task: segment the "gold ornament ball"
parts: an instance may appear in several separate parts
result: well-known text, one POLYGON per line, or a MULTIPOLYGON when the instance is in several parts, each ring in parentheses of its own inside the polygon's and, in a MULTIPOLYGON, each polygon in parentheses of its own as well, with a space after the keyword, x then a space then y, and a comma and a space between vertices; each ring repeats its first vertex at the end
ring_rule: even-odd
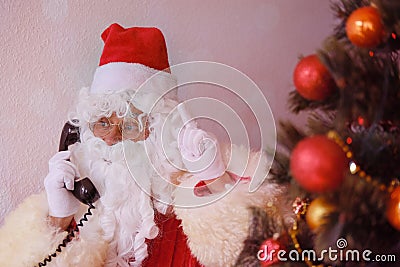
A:
POLYGON ((312 231, 318 231, 318 228, 328 222, 328 220, 327 216, 331 214, 337 210, 337 206, 331 203, 330 203, 323 198, 317 198, 312 201, 307 209, 306 217, 306 221, 309 227, 312 231))
POLYGON ((393 190, 388 201, 387 206, 386 212, 386 216, 390 224, 396 229, 400 231, 400 186, 399 186, 393 190))
POLYGON ((351 13, 346 22, 346 32, 349 39, 354 45, 365 48, 372 48, 378 46, 382 41, 385 33, 384 30, 384 26, 379 13, 377 9, 371 6, 368 6, 357 9, 351 13))

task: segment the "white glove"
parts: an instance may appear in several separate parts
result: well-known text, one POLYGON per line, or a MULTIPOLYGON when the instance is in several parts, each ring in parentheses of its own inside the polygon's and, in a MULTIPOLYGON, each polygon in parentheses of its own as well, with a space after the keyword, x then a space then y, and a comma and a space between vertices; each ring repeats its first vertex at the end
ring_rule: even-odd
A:
POLYGON ((49 215, 55 217, 67 217, 76 213, 78 210, 80 203, 69 190, 74 190, 74 181, 79 175, 77 168, 71 161, 67 161, 70 157, 70 151, 62 151, 55 154, 49 161, 49 172, 44 181, 45 190, 46 190, 49 209, 49 215))
POLYGON ((224 174, 226 168, 222 158, 221 152, 217 140, 210 134, 198 128, 193 124, 187 124, 179 136, 179 148, 183 158, 183 161, 188 171, 190 171, 197 180, 209 180, 217 178, 223 174, 224 174))

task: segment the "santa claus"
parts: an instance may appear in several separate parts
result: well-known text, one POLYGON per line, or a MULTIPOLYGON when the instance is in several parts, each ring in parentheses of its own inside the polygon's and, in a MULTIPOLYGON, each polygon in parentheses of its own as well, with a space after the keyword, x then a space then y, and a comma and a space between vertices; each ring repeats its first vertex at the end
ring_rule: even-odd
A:
POLYGON ((49 172, 44 181, 46 191, 41 194, 31 196, 6 218, 4 226, 0 230, 0 262, 2 266, 216 266, 232 266, 243 247, 243 242, 248 233, 250 206, 260 206, 276 201, 282 190, 278 185, 266 182, 254 193, 248 192, 248 182, 255 176, 266 176, 268 172, 267 159, 263 153, 250 151, 235 146, 222 152, 213 136, 196 127, 195 123, 186 121, 187 113, 170 91, 176 87, 176 78, 170 73, 165 39, 157 28, 124 28, 117 24, 113 24, 103 32, 104 49, 91 86, 80 91, 75 109, 70 115, 71 122, 80 129, 80 142, 70 145, 67 151, 58 152, 49 160, 49 172), (87 219, 78 230, 75 225, 84 215, 87 209, 70 191, 74 189, 74 182, 83 177, 90 177, 100 196, 87 219), (74 236, 65 241, 65 236, 73 230, 74 236), (59 251, 55 252, 63 241, 66 245, 59 251))

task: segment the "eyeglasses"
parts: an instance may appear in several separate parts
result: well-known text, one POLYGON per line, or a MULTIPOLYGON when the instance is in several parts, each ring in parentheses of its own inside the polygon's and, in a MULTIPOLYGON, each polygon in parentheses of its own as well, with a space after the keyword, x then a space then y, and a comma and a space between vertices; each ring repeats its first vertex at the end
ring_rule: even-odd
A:
POLYGON ((95 122, 89 124, 89 127, 92 131, 97 137, 103 137, 109 134, 112 130, 114 126, 118 126, 118 127, 124 139, 134 139, 139 137, 144 128, 143 118, 145 114, 141 114, 136 117, 128 117, 124 118, 121 122, 117 123, 111 123, 107 117, 104 117, 95 122))

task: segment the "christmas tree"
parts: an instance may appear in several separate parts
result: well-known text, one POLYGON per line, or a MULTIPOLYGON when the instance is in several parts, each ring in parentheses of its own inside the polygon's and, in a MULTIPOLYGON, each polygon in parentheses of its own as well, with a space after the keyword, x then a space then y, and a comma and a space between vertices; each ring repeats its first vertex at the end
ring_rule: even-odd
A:
POLYGON ((264 209, 252 208, 251 228, 243 250, 237 261, 237 266, 400 266, 400 107, 400 83, 398 53, 400 46, 400 1, 386 0, 340 0, 332 4, 332 9, 339 22, 331 34, 314 54, 302 57, 293 71, 294 90, 290 94, 288 100, 290 110, 296 114, 303 112, 308 116, 307 125, 302 130, 287 121, 280 123, 278 130, 279 148, 270 174, 276 182, 288 185, 287 201, 293 210, 291 215, 280 211, 278 206, 267 202, 264 209), (287 217, 292 215, 294 220, 287 224, 287 217))

